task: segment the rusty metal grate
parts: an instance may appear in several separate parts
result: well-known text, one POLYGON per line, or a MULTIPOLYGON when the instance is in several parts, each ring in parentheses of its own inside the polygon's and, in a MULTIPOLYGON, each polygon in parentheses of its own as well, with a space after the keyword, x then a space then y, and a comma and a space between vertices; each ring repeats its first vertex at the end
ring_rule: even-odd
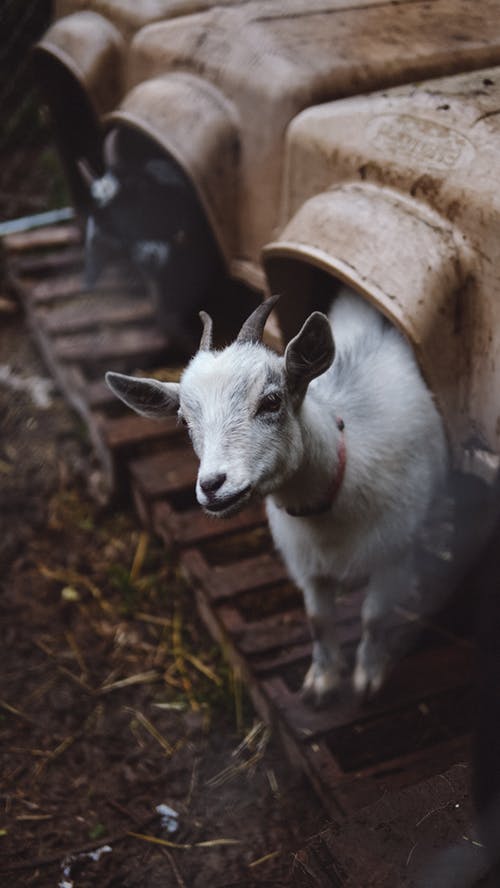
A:
POLYGON ((468 766, 456 765, 447 771, 414 786, 388 793, 370 805, 329 826, 309 841, 296 856, 294 863, 294 887, 299 888, 317 888, 323 886, 386 888, 414 888, 420 886, 460 884, 464 885, 497 885, 496 881, 482 881, 488 869, 483 846, 472 823, 472 813, 469 795, 470 774, 468 766))
MULTIPOLYGON (((256 709, 265 720, 276 727, 293 761, 304 769, 330 813, 337 818, 377 799, 382 792, 417 783, 467 758, 472 717, 471 683, 473 648, 470 642, 449 632, 429 631, 426 644, 402 659, 380 696, 362 706, 345 686, 336 705, 316 712, 304 704, 298 691, 310 654, 309 635, 299 593, 294 589, 273 549, 261 507, 253 507, 230 521, 210 520, 202 514, 194 499, 196 464, 184 431, 174 421, 152 422, 126 412, 101 381, 104 368, 131 372, 169 364, 168 342, 155 328, 152 304, 131 277, 110 272, 101 286, 89 292, 84 287, 81 273, 82 257, 78 229, 67 226, 6 238, 8 273, 21 298, 34 335, 48 365, 67 398, 85 420, 100 459, 108 490, 125 483, 133 496, 141 521, 169 544, 179 548, 182 565, 193 586, 201 617, 249 688, 256 709)), ((353 597, 339 605, 339 635, 347 658, 351 655, 359 635, 359 600, 353 597)))

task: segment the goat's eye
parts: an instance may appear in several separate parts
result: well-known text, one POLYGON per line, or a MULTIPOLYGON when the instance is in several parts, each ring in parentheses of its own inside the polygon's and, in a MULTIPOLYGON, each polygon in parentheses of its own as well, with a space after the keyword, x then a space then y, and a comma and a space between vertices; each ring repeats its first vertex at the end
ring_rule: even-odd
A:
POLYGON ((281 396, 276 392, 271 392, 262 398, 257 409, 257 415, 267 413, 275 413, 280 410, 282 402, 281 396))
POLYGON ((179 412, 177 415, 178 420, 183 426, 187 427, 188 425, 187 421, 183 415, 179 412))

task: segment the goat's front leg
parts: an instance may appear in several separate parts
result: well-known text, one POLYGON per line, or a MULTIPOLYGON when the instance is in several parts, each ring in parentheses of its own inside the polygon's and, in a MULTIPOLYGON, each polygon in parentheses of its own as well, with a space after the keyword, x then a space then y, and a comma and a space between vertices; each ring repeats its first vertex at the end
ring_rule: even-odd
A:
POLYGON ((313 639, 312 652, 312 662, 303 682, 302 691, 304 699, 316 706, 323 705, 338 688, 341 680, 343 661, 336 635, 335 611, 336 607, 336 587, 331 578, 313 577, 303 588, 305 606, 313 639))
POLYGON ((356 663, 353 675, 353 686, 359 694, 367 696, 377 692, 381 687, 392 662, 397 654, 403 654, 405 645, 409 643, 411 631, 411 624, 408 620, 408 613, 418 613, 418 593, 412 552, 397 562, 376 570, 370 578, 362 611, 362 636, 356 655, 356 663))

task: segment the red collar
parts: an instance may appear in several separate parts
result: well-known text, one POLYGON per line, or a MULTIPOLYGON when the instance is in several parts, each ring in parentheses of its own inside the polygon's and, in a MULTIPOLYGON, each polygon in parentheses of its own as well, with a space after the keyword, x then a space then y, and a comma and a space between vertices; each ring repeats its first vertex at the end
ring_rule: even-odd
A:
POLYGON ((293 517, 306 517, 320 515, 330 510, 338 494, 344 478, 346 465, 346 448, 344 432, 345 424, 341 418, 336 418, 337 426, 341 434, 339 440, 337 452, 337 470, 332 482, 326 498, 318 505, 314 507, 301 509, 286 509, 287 514, 293 517))

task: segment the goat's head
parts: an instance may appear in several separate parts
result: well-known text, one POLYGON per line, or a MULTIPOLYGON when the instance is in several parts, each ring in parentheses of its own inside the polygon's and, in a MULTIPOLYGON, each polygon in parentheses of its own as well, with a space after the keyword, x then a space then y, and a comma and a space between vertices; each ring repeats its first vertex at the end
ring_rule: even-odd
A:
POLYGON ((106 374, 106 381, 115 394, 138 413, 151 418, 159 418, 176 413, 188 428, 195 451, 200 461, 196 490, 198 502, 210 514, 225 518, 237 512, 254 496, 263 496, 276 491, 296 471, 303 454, 303 438, 298 415, 309 383, 329 367, 334 357, 334 345, 330 326, 326 316, 316 312, 309 316, 298 335, 287 346, 284 357, 280 357, 261 343, 265 322, 278 297, 271 297, 260 305, 245 322, 235 342, 219 352, 212 350, 212 321, 206 313, 200 313, 204 326, 200 348, 185 370, 179 383, 168 383, 150 379, 131 377, 111 372, 106 374))

